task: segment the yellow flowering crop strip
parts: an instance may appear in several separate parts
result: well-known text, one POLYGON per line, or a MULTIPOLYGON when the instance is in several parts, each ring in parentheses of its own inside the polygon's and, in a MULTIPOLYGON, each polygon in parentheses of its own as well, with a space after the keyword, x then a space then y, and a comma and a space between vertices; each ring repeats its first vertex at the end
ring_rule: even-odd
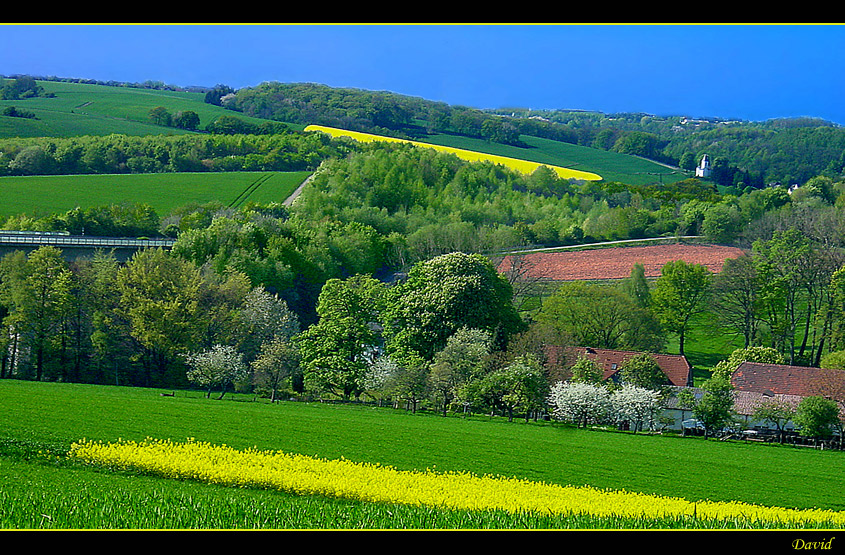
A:
POLYGON ((735 502, 688 501, 681 498, 656 496, 622 491, 601 490, 590 487, 563 486, 514 478, 479 476, 464 472, 402 471, 383 465, 355 463, 345 459, 329 460, 275 451, 243 450, 191 440, 181 443, 164 440, 148 439, 142 442, 122 441, 110 443, 82 440, 71 445, 70 457, 107 467, 148 472, 165 477, 194 480, 229 486, 265 488, 299 494, 312 494, 381 503, 403 504, 465 510, 501 510, 516 514, 577 515, 649 519, 694 517, 700 519, 740 521, 750 524, 820 524, 833 527, 845 525, 845 512, 813 509, 803 510, 761 506, 735 502))
POLYGON ((351 131, 318 125, 308 125, 304 131, 320 131, 334 137, 345 136, 360 142, 369 142, 376 141, 409 143, 415 146, 430 148, 443 152, 454 154, 460 158, 471 162, 484 161, 490 161, 513 169, 525 174, 530 174, 540 166, 544 165, 558 174, 561 178, 568 179, 573 178, 588 181, 597 181, 603 178, 599 175, 591 172, 587 172, 502 156, 477 152, 456 148, 384 136, 351 131))

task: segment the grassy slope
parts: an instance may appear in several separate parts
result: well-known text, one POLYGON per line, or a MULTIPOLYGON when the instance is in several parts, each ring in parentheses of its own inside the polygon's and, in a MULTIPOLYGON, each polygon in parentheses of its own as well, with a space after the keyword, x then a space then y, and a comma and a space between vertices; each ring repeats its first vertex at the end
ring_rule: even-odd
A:
MULTIPOLYGON (((47 93, 55 93, 55 98, 36 98, 14 101, 0 101, 0 107, 12 106, 35 113, 37 120, 0 116, 0 137, 39 137, 43 136, 62 137, 90 135, 125 134, 129 135, 170 134, 180 134, 188 131, 152 125, 149 121, 149 113, 151 109, 161 106, 167 109, 171 114, 181 110, 192 110, 200 116, 200 129, 221 115, 233 113, 220 107, 206 104, 201 93, 163 91, 73 83, 39 81, 47 93)), ((264 121, 236 114, 241 119, 257 122, 264 121)))
POLYGON ((479 139, 449 135, 437 135, 425 139, 425 142, 446 146, 461 148, 560 166, 577 170, 597 173, 606 181, 618 181, 634 185, 643 185, 659 181, 668 184, 687 178, 688 176, 654 162, 632 156, 529 136, 520 137, 530 148, 523 148, 493 143, 479 139))
POLYGON ((198 393, 178 392, 175 397, 161 397, 157 390, 2 380, 0 384, 0 420, 5 423, 0 435, 0 445, 30 445, 29 449, 48 447, 60 452, 77 439, 142 439, 149 436, 180 441, 190 437, 239 448, 260 447, 323 457, 375 462, 403 469, 467 470, 473 472, 525 477, 530 479, 685 497, 690 499, 735 500, 786 507, 845 509, 840 493, 845 489, 845 475, 837 470, 842 464, 842 453, 798 448, 639 435, 579 430, 561 424, 510 422, 484 417, 446 418, 371 407, 285 402, 274 405, 229 397, 221 401, 208 400, 198 393))
MULTIPOLYGON (((261 172, 227 172, 223 173, 178 173, 109 175, 0 177, 0 193, 4 201, 0 207, 0 217, 21 214, 36 216, 54 213, 63 213, 78 206, 84 208, 109 204, 136 203, 150 204, 161 216, 170 213, 173 209, 193 203, 219 201, 226 205, 233 201, 254 182, 266 174, 261 172)), ((311 172, 273 172, 271 178, 261 184, 246 200, 262 203, 283 202, 311 172)))

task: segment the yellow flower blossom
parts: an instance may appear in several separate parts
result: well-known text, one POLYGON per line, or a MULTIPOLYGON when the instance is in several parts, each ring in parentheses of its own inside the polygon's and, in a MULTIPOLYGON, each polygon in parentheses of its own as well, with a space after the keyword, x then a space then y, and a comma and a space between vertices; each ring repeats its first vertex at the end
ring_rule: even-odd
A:
POLYGON ((148 439, 142 442, 122 441, 110 443, 83 440, 72 445, 69 455, 88 462, 115 468, 143 471, 166 477, 195 480, 229 486, 267 488, 298 494, 313 494, 380 503, 405 504, 467 510, 502 510, 507 512, 558 515, 584 515, 646 519, 694 517, 700 519, 741 521, 750 524, 800 524, 819 523, 833 527, 845 525, 845 512, 815 509, 804 510, 762 506, 738 502, 689 501, 681 498, 650 495, 632 492, 550 484, 522 479, 493 476, 479 476, 464 472, 406 471, 371 463, 357 463, 344 459, 330 460, 276 451, 244 450, 192 440, 182 443, 163 440, 148 439))
POLYGON ((387 142, 404 142, 420 147, 432 148, 439 151, 453 154, 464 160, 472 162, 485 161, 490 161, 518 171, 524 174, 530 174, 540 166, 544 165, 555 172, 560 177, 564 179, 573 178, 588 181, 597 181, 603 178, 599 175, 594 173, 518 159, 457 148, 390 137, 346 130, 317 125, 308 125, 304 131, 321 131, 333 137, 345 136, 360 142, 382 141, 387 142))

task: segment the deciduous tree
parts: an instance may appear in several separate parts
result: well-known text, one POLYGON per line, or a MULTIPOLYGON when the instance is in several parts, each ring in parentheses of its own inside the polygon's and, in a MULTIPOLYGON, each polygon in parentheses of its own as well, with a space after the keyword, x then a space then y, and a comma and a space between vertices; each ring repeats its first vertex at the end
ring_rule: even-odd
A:
POLYGON ((799 428, 802 435, 815 438, 824 439, 831 437, 835 426, 839 424, 839 407, 835 401, 819 396, 809 396, 801 400, 795 412, 794 421, 799 428))
POLYGON ((253 382, 257 387, 270 389, 270 402, 275 401, 279 390, 286 380, 290 379, 299 366, 300 358, 299 350, 291 340, 283 335, 276 335, 261 344, 259 354, 252 362, 251 367, 253 371, 253 382))
POLYGON ((338 279, 330 279, 322 288, 317 305, 318 322, 300 334, 297 339, 301 352, 306 386, 318 391, 332 393, 346 400, 359 395, 363 390, 363 379, 374 352, 376 338, 372 326, 375 321, 374 308, 352 283, 338 279))
POLYGON ((705 302, 709 292, 711 274, 705 266, 698 264, 691 264, 681 260, 666 262, 661 271, 661 276, 657 279, 652 296, 652 301, 654 309, 664 327, 669 331, 678 335, 679 339, 679 354, 684 355, 685 339, 690 329, 691 321, 694 316, 703 312, 706 307, 705 302))
POLYGON ((234 346, 218 344, 207 350, 186 355, 186 360, 188 364, 187 379, 191 382, 207 389, 206 398, 210 397, 210 393, 214 387, 221 387, 221 393, 218 399, 222 399, 228 387, 245 377, 249 369, 244 362, 242 356, 234 346))
POLYGON ((628 422, 631 428, 635 433, 652 424, 660 408, 660 395, 657 391, 630 383, 626 383, 620 388, 613 391, 610 398, 613 414, 619 423, 628 422))
POLYGON ((436 353, 432 362, 429 375, 432 391, 439 395, 442 406, 442 415, 446 416, 449 405, 456 395, 459 388, 465 383, 474 379, 480 379, 487 364, 492 345, 491 333, 485 331, 465 328, 461 328, 447 339, 446 344, 442 350, 436 353))
POLYGON ((416 264, 411 270, 406 281, 391 289, 391 299, 386 308, 384 318, 386 340, 389 353, 403 348, 415 352, 426 360, 431 360, 443 347, 450 336, 463 327, 484 330, 492 334, 495 347, 502 348, 511 335, 525 328, 512 303, 512 289, 506 279, 498 274, 490 262, 482 256, 455 252, 416 264))
POLYGON ((594 384, 571 382, 558 382, 552 386, 549 397, 549 402, 553 410, 553 414, 557 420, 569 421, 580 427, 592 423, 600 422, 607 414, 610 407, 610 393, 604 386, 594 384))
POLYGON ((120 293, 119 313, 128 322, 129 332, 140 348, 146 374, 143 386, 166 385, 169 381, 167 374, 169 367, 181 353, 194 351, 201 342, 203 326, 203 316, 200 306, 200 295, 202 284, 202 277, 198 268, 189 262, 176 257, 160 248, 139 251, 117 273, 117 288, 120 293))

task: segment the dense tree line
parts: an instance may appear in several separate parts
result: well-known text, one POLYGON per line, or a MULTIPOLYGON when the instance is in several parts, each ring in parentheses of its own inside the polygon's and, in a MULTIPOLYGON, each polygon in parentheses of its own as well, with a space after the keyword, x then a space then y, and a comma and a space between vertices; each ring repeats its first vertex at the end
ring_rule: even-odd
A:
POLYGON ((0 140, 0 175, 124 174, 133 173, 238 171, 289 171, 314 170, 325 159, 342 155, 356 146, 350 143, 341 143, 319 133, 233 134, 222 128, 225 124, 221 122, 221 132, 217 134, 164 135, 139 137, 122 135, 72 137, 68 138, 16 138, 0 140))
MULTIPOLYGON (((742 360, 798 362, 803 321, 795 321, 797 297, 782 287, 762 287, 762 283, 779 284, 785 277, 766 275, 763 282, 732 274, 735 262, 728 261, 723 272, 713 277, 704 267, 679 261, 667 263, 655 283, 647 283, 641 266, 634 266, 630 277, 615 286, 566 283, 544 301, 538 316, 525 320, 515 311, 513 285, 482 255, 453 252, 413 264, 407 278, 391 284, 360 273, 327 279, 317 286, 316 318, 305 325, 283 298, 238 269, 238 264, 194 263, 178 251, 142 250, 123 265, 107 253, 68 262, 56 248, 44 246, 27 254, 17 251, 0 260, 0 308, 3 326, 0 377, 177 388, 192 385, 208 391, 247 390, 274 398, 285 392, 330 399, 371 399, 417 410, 423 407, 444 412, 495 412, 509 417, 537 418, 550 410, 555 417, 578 423, 613 423, 639 429, 654 425, 667 380, 647 352, 663 352, 667 335, 690 333, 689 318, 707 307, 719 316, 734 315, 721 309, 744 288, 764 301, 752 306, 760 325, 750 344, 761 345, 772 338, 774 347, 751 347, 733 355, 705 386, 705 398, 687 400, 711 432, 730 422, 729 386, 724 383, 731 366, 742 360), (547 348, 580 345, 644 351, 623 365, 620 382, 599 384, 601 372, 584 359, 569 368, 547 348)), ((795 247, 810 241, 793 227, 767 241, 757 241, 749 260, 761 272, 772 268, 772 259, 798 251, 803 266, 823 264, 834 272, 819 272, 818 287, 825 302, 814 304, 807 293, 801 293, 802 305, 822 307, 809 316, 821 342, 809 344, 809 351, 823 353, 832 361, 844 359, 845 288, 842 273, 816 251, 795 247)), ((726 330, 737 322, 725 318, 726 330)), ((813 407, 808 403, 798 421, 813 407)))

